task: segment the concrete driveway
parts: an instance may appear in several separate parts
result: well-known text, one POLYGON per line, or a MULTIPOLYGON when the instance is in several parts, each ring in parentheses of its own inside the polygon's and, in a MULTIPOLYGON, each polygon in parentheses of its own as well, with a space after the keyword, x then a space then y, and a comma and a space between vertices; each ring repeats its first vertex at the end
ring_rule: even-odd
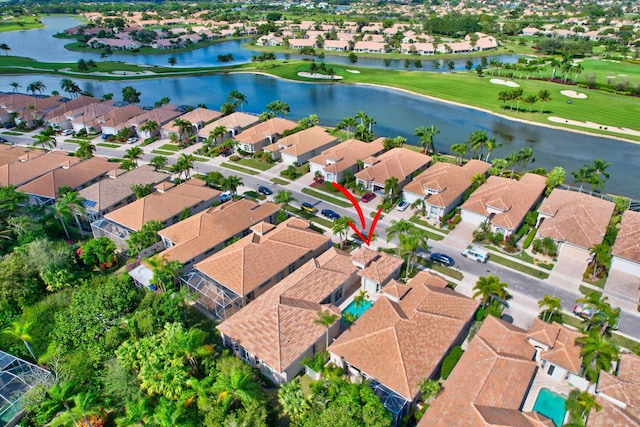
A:
POLYGON ((460 250, 460 251, 464 250, 467 246, 473 242, 473 232, 477 229, 476 225, 463 221, 459 222, 453 230, 445 237, 444 241, 448 245, 455 248, 460 250))
POLYGON ((554 267, 550 274, 549 280, 559 285, 571 290, 577 291, 582 280, 582 276, 586 268, 589 255, 588 250, 579 248, 565 244, 563 244, 554 267))

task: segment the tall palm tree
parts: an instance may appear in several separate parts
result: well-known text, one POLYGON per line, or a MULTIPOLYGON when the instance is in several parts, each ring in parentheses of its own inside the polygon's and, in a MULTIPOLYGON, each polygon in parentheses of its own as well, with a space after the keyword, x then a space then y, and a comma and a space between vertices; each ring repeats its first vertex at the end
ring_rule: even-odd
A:
POLYGON ((49 207, 53 213, 55 217, 59 219, 65 233, 67 240, 71 240, 70 235, 66 226, 66 222, 65 220, 69 218, 72 214, 71 208, 66 204, 59 198, 54 205, 49 207))
POLYGON ((553 314, 562 310, 561 301, 560 297, 554 297, 545 294, 542 299, 538 301, 538 305, 543 310, 541 314, 542 316, 542 320, 546 322, 550 322, 553 316, 553 314))
POLYGON ((413 269, 413 260, 418 249, 422 248, 426 251, 428 251, 428 239, 426 235, 422 230, 415 228, 406 233, 399 235, 400 244, 400 248, 407 253, 407 264, 405 273, 406 280, 413 269))
POLYGON ((539 112, 543 113, 544 111, 544 103, 552 100, 549 90, 545 89, 541 89, 538 93, 538 99, 540 100, 541 104, 541 111, 539 112))
POLYGON ((592 168, 595 176, 591 182, 597 181, 598 185, 602 187, 604 183, 610 176, 606 169, 611 166, 611 163, 598 158, 594 160, 592 168))
POLYGON ((138 159, 140 159, 144 153, 143 149, 139 146, 135 146, 130 148, 125 151, 125 156, 123 157, 129 160, 132 161, 136 168, 138 165, 138 159))
POLYGON ((328 310, 322 311, 317 313, 318 318, 314 320, 315 324, 322 326, 326 328, 326 348, 330 347, 329 346, 329 328, 341 317, 334 313, 327 309, 328 310))
POLYGON ((290 105, 280 100, 275 100, 265 106, 265 108, 275 116, 278 117, 282 117, 287 116, 290 112, 290 105))
POLYGON ((209 136, 213 138, 218 144, 222 143, 222 138, 228 131, 226 127, 221 125, 217 126, 211 131, 209 136))
POLYGON ((14 93, 17 92, 18 88, 23 86, 19 83, 17 82, 13 82, 9 85, 13 87, 13 91, 14 93))
POLYGON ((346 117, 342 119, 342 121, 338 124, 343 127, 342 128, 346 129, 347 133, 347 139, 350 139, 351 135, 357 124, 356 118, 352 117, 346 117))
POLYGON ((489 162, 489 158, 492 152, 497 148, 501 147, 503 145, 497 142, 495 137, 492 137, 487 139, 485 143, 485 148, 487 149, 487 153, 485 159, 486 162, 489 162))
POLYGON ((251 372, 245 372, 234 366, 229 373, 219 373, 215 383, 211 389, 217 396, 218 403, 222 405, 223 412, 227 413, 231 407, 239 403, 246 407, 248 405, 259 400, 260 396, 260 388, 251 372))
POLYGON ((7 43, 1 43, 0 46, 0 50, 4 50, 6 56, 8 55, 8 51, 11 50, 11 49, 7 43))
POLYGON ((594 395, 587 391, 581 391, 578 389, 573 389, 569 394, 568 398, 565 402, 565 409, 569 412, 571 421, 579 425, 584 425, 584 421, 593 408, 597 411, 601 411, 601 405, 596 402, 594 395))
POLYGON ((85 159, 93 158, 96 148, 97 147, 88 140, 82 140, 78 143, 78 147, 75 153, 78 158, 85 159))
POLYGON ((191 135, 193 131, 193 124, 189 121, 184 119, 176 118, 173 123, 178 129, 179 135, 182 145, 186 146, 191 135))
POLYGON ((79 215, 86 215, 86 207, 84 203, 85 199, 79 196, 78 192, 74 191, 69 191, 62 195, 56 202, 56 204, 60 203, 64 208, 64 210, 68 212, 75 217, 76 224, 81 234, 83 233, 79 219, 79 215))
POLYGON ((193 154, 182 153, 177 160, 172 169, 174 172, 178 173, 178 178, 180 178, 183 172, 185 175, 185 179, 190 179, 191 175, 190 176, 190 171, 194 166, 196 159, 193 154))
POLYGON ((476 130, 471 133, 466 141, 470 148, 472 152, 472 158, 482 158, 482 152, 485 146, 486 142, 488 138, 486 131, 476 130))
MULTIPOLYGON (((408 221, 404 219, 398 220, 392 220, 390 226, 386 228, 387 237, 386 241, 389 242, 395 237, 400 236, 408 232, 414 227, 408 221)), ((398 252, 398 256, 400 253, 401 245, 397 245, 398 252)))
POLYGON ((344 216, 339 218, 335 219, 332 225, 332 233, 337 234, 340 239, 340 248, 342 249, 344 245, 344 241, 346 238, 349 228, 350 230, 349 222, 353 222, 351 218, 345 217, 344 216))
POLYGON ((398 178, 394 176, 392 176, 385 181, 384 191, 387 198, 392 201, 397 193, 398 193, 398 178))
POLYGON ((63 410, 70 412, 72 399, 77 394, 77 383, 70 381, 63 381, 52 386, 46 391, 46 395, 43 402, 39 405, 39 411, 43 416, 44 419, 50 420, 58 413, 63 410))
POLYGON ((508 285, 505 283, 500 281, 499 277, 491 275, 479 277, 473 289, 477 292, 473 293, 473 298, 481 297, 481 302, 484 307, 492 298, 497 297, 505 301, 511 298, 511 296, 507 290, 508 285))
POLYGON ((619 361, 619 351, 618 347, 605 337, 601 335, 598 330, 592 329, 587 335, 576 338, 576 344, 581 345, 580 355, 582 356, 583 364, 586 370, 585 375, 592 383, 597 381, 599 372, 602 370, 609 372, 612 366, 612 361, 619 361))
POLYGON ((581 192, 582 191, 584 184, 591 181, 595 171, 593 169, 590 165, 586 165, 586 166, 576 171, 572 171, 571 173, 574 179, 574 183, 581 183, 579 188, 581 192))
POLYGON ((519 112, 519 105, 522 100, 523 100, 524 92, 522 88, 518 88, 511 90, 512 98, 512 99, 517 101, 517 105, 516 107, 517 115, 519 112))
POLYGON ((243 94, 237 90, 232 90, 229 94, 227 100, 227 101, 232 102, 235 106, 236 107, 240 107, 241 111, 243 111, 242 109, 242 105, 244 104, 248 104, 246 97, 247 96, 243 94))
POLYGON ((593 268, 592 275, 592 280, 594 280, 601 274, 609 268, 611 261, 612 257, 610 253, 610 248, 608 244, 604 243, 595 244, 589 249, 589 253, 593 256, 592 260, 590 262, 593 268))
POLYGON ((221 182, 221 186, 224 191, 229 191, 233 197, 235 196, 238 187, 243 185, 243 181, 240 177, 233 175, 224 178, 221 182))
POLYGON ((420 126, 414 130, 414 135, 420 137, 418 144, 420 146, 424 146, 424 153, 427 154, 427 152, 435 152, 435 148, 433 143, 433 139, 435 135, 441 132, 435 128, 432 124, 430 127, 420 126))
POLYGON ((162 169, 167 165, 168 161, 168 160, 166 156, 159 155, 154 157, 150 160, 150 164, 153 166, 155 171, 159 171, 157 170, 162 169))
POLYGON ((50 151, 57 147, 57 141, 55 137, 49 133, 45 131, 42 131, 34 136, 35 141, 32 145, 35 147, 40 146, 48 151, 50 151))
POLYGON ((523 170, 524 171, 529 163, 536 161, 533 157, 533 151, 532 149, 528 147, 523 147, 525 148, 520 149, 518 153, 517 154, 517 162, 522 166, 523 170))
POLYGON ((6 334, 18 340, 22 341, 28 351, 35 362, 37 363, 38 359, 36 357, 30 344, 30 341, 32 341, 32 337, 30 334, 30 330, 33 323, 28 321, 20 320, 12 322, 11 326, 3 331, 6 334))
POLYGON ((159 128, 159 124, 156 121, 152 120, 147 120, 141 127, 140 125, 140 130, 149 134, 149 137, 153 137, 159 128))
POLYGON ((291 202, 297 200, 293 197, 291 192, 284 190, 280 190, 274 197, 274 202, 281 204, 287 215, 288 217, 288 208, 291 202))
POLYGON ((462 164, 462 158, 467 154, 468 150, 468 145, 466 144, 452 144, 450 148, 451 152, 457 156, 457 164, 460 165, 462 164))

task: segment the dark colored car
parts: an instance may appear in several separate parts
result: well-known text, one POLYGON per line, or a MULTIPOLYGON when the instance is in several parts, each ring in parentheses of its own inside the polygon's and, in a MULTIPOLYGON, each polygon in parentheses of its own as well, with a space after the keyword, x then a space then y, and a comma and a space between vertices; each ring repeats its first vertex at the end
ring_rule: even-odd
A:
POLYGON ((370 201, 376 197, 376 196, 374 193, 370 192, 365 194, 364 194, 361 199, 362 202, 366 203, 370 201))
POLYGON ((314 213, 316 210, 317 209, 307 202, 303 202, 301 205, 302 210, 303 210, 310 213, 314 213))
POLYGON ((333 220, 340 218, 340 215, 333 211, 334 210, 327 209, 323 209, 321 212, 322 215, 327 218, 333 220))
POLYGON ((273 194, 273 191, 268 188, 269 187, 263 186, 259 186, 258 188, 258 192, 265 195, 269 195, 273 194))
POLYGON ((449 267, 454 265, 454 261, 453 258, 448 255, 441 253, 434 253, 430 255, 430 259, 432 262, 436 262, 449 267))
POLYGON ((106 140, 112 136, 114 135, 111 134, 104 134, 101 136, 102 140, 106 140))
POLYGON ((0 137, 0 143, 7 143, 8 141, 6 138, 2 137, 0 137))

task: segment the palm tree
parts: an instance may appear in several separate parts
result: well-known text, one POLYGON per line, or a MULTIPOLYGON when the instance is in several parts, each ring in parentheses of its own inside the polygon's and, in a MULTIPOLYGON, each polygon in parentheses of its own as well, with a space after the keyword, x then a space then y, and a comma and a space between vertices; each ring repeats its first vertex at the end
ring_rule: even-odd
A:
POLYGON ((299 381, 294 380, 287 383, 282 384, 278 392, 278 399, 282 407, 284 413, 288 415, 293 420, 299 419, 310 407, 309 403, 302 390, 299 381))
POLYGON ((601 409, 601 405, 596 402, 594 395, 587 391, 581 391, 578 389, 573 389, 569 394, 568 398, 565 402, 565 409, 570 413, 570 422, 575 423, 580 425, 584 425, 584 421, 593 408, 594 409, 599 412, 601 409))
POLYGON ((130 148, 125 151, 125 156, 123 157, 131 161, 137 168, 138 164, 138 159, 141 158, 144 153, 143 149, 139 146, 135 146, 130 148))
POLYGON ((220 189, 220 184, 224 178, 224 176, 221 172, 215 171, 211 171, 213 172, 209 172, 205 177, 205 180, 206 184, 210 187, 216 188, 220 189))
POLYGON ((462 164, 462 160, 463 156, 465 156, 468 150, 468 145, 466 144, 454 144, 450 146, 450 151, 457 156, 457 164, 460 165, 462 164))
POLYGON ((236 108, 239 106, 242 112, 242 105, 244 104, 248 104, 248 101, 246 100, 246 96, 237 90, 232 90, 229 94, 227 100, 228 101, 233 103, 236 108))
POLYGON ((251 372, 246 372, 234 366, 229 373, 219 373, 215 383, 211 389, 217 396, 218 403, 222 404, 223 412, 227 413, 230 408, 235 404, 240 403, 245 407, 250 404, 259 400, 260 396, 260 388, 251 372))
POLYGON ((55 137, 49 133, 45 131, 42 131, 34 136, 35 142, 31 145, 35 146, 33 147, 41 145, 43 149, 50 151, 54 149, 53 148, 57 147, 57 141, 55 137))
POLYGON ((594 160, 592 168, 593 168, 593 172, 595 176, 591 181, 592 184, 596 186, 602 187, 604 183, 610 176, 606 171, 607 168, 611 166, 611 163, 598 158, 594 160))
POLYGON ((326 348, 330 347, 329 346, 329 328, 341 317, 327 309, 326 311, 317 312, 318 318, 313 322, 316 324, 322 326, 326 328, 326 348))
POLYGON ((511 90, 512 98, 512 99, 517 101, 517 107, 516 105, 517 115, 519 112, 519 105, 520 103, 523 99, 524 92, 522 88, 518 88, 511 90))
POLYGON ((33 323, 28 321, 22 320, 19 320, 12 322, 11 327, 4 330, 4 333, 18 340, 22 341, 25 346, 33 359, 37 363, 38 359, 36 357, 30 344, 30 341, 32 341, 32 337, 29 332, 33 323))
POLYGON ((538 100, 537 96, 534 94, 529 94, 524 97, 524 102, 529 105, 529 112, 530 114, 533 106, 538 100))
POLYGON ((357 124, 356 118, 352 117, 347 117, 343 118, 339 125, 347 131, 347 139, 350 139, 351 134, 353 130, 354 130, 357 124))
POLYGON ((233 175, 225 178, 221 181, 221 186, 224 191, 229 191, 233 197, 235 196, 238 187, 243 185, 243 181, 240 177, 233 175))
POLYGON ((482 158, 482 151, 488 138, 486 131, 477 130, 472 132, 467 140, 467 144, 468 144, 472 152, 472 158, 482 158))
POLYGON ((435 128, 432 124, 430 127, 420 126, 414 130, 414 135, 420 137, 418 144, 420 146, 424 146, 424 152, 426 155, 428 151, 435 152, 435 149, 433 143, 433 137, 437 134, 441 132, 435 128))
POLYGON ((417 210, 424 216, 426 216, 426 210, 427 204, 425 199, 423 198, 417 198, 410 206, 411 208, 417 210))
POLYGON ((486 306, 488 301, 496 297, 497 297, 504 301, 511 298, 510 294, 507 290, 508 285, 505 283, 500 281, 499 277, 491 275, 485 276, 480 276, 473 289, 477 292, 473 293, 473 298, 481 297, 481 302, 483 306, 486 306))
POLYGON ((172 168, 174 172, 178 174, 178 178, 180 178, 183 172, 185 175, 185 179, 190 179, 191 175, 190 176, 190 171, 194 166, 196 159, 193 154, 182 153, 179 157, 175 163, 172 168))
POLYGON ((554 80, 556 75, 557 69, 561 64, 559 60, 557 59, 552 59, 550 62, 550 64, 553 68, 551 80, 554 80))
POLYGON ((582 346, 580 353, 583 359, 583 365, 586 370, 585 374, 589 381, 596 383, 599 372, 602 370, 609 372, 612 366, 612 361, 619 361, 619 351, 618 347, 605 337, 601 335, 598 330, 592 329, 587 335, 577 338, 575 343, 582 346))
POLYGON ((284 190, 280 190, 276 195, 274 198, 275 203, 281 204, 284 210, 288 217, 288 208, 290 203, 296 200, 292 195, 291 192, 284 190))
POLYGON ((398 193, 398 178, 394 176, 392 176, 385 181, 385 184, 384 189, 385 195, 389 200, 393 201, 394 196, 398 193))
POLYGON ((501 147, 503 145, 497 142, 495 137, 490 137, 492 138, 487 138, 485 145, 487 152, 485 159, 486 162, 489 162, 489 158, 492 152, 497 148, 501 147))
POLYGON ((18 88, 21 87, 22 87, 20 83, 16 82, 13 82, 9 85, 13 87, 13 91, 14 93, 17 92, 18 88))
POLYGON ((282 117, 287 116, 290 112, 290 108, 289 104, 279 100, 275 100, 265 106, 267 110, 277 117, 282 115, 282 117))
MULTIPOLYGON (((414 227, 409 222, 404 219, 399 220, 392 220, 390 226, 386 228, 387 238, 387 243, 391 241, 394 237, 403 235, 414 227)), ((398 251, 398 256, 400 253, 401 248, 399 244, 397 247, 398 251)))
POLYGON ((32 90, 32 92, 36 92, 37 90, 41 95, 46 88, 46 87, 42 81, 34 81, 36 82, 32 82, 29 86, 31 86, 32 90))
POLYGON ((353 222, 351 218, 345 217, 344 216, 339 218, 335 219, 332 225, 332 233, 337 234, 340 239, 340 249, 342 249, 349 229, 350 229, 349 222, 353 222))
POLYGON ((358 294, 354 298, 353 302, 354 302, 356 308, 363 307, 364 307, 367 301, 367 297, 368 295, 366 290, 361 289, 358 294))
POLYGON ((541 309, 543 309, 541 316, 542 320, 546 322, 550 322, 554 314, 562 310, 561 299, 557 297, 552 297, 545 294, 542 299, 538 301, 538 304, 541 309))
POLYGON ((1 44, 0 45, 0 49, 5 51, 5 55, 7 56, 8 55, 8 51, 11 50, 11 49, 7 43, 3 43, 1 44))
POLYGON ((609 244, 604 243, 594 244, 589 250, 590 255, 592 255, 591 265, 593 269, 592 274, 592 280, 594 280, 609 268, 611 261, 611 257, 609 244))
POLYGON ((153 137, 155 133, 158 129, 159 125, 156 121, 152 120, 147 120, 141 127, 140 125, 140 130, 144 132, 148 133, 149 137, 153 137))
POLYGON ((571 173, 574 179, 574 183, 581 183, 579 188, 581 192, 584 184, 591 181, 595 171, 593 169, 591 165, 586 165, 586 166, 576 171, 572 171, 571 173))
POLYGON ((534 162, 535 160, 533 157, 533 151, 530 147, 525 147, 520 150, 517 154, 517 162, 522 165, 523 171, 525 170, 527 165, 531 162, 534 162))
POLYGON ((44 402, 41 403, 39 407, 39 411, 43 418, 49 420, 53 418, 58 413, 63 409, 69 412, 71 407, 70 403, 77 391, 77 383, 70 381, 65 381, 51 386, 46 392, 46 396, 44 402))
POLYGON ((150 164, 153 166, 155 171, 157 171, 160 169, 162 169, 166 166, 168 161, 167 157, 160 155, 154 157, 150 160, 150 164))
POLYGON ((77 191, 70 191, 65 193, 56 201, 56 206, 59 202, 62 208, 63 206, 63 211, 67 211, 74 216, 77 226, 81 234, 83 233, 79 219, 79 215, 86 215, 85 199, 79 196, 77 191))
POLYGON ((210 137, 211 137, 219 143, 223 142, 217 138, 224 136, 228 131, 226 127, 227 126, 223 126, 219 125, 221 126, 216 126, 210 133, 210 137))
POLYGON ((408 233, 399 235, 400 243, 400 247, 407 252, 407 264, 405 278, 409 278, 408 277, 413 268, 413 259, 418 249, 421 248, 428 252, 428 239, 426 235, 422 230, 413 227, 408 233))
POLYGON ((78 158, 85 159, 93 158, 96 148, 97 147, 88 140, 81 140, 78 144, 78 148, 75 153, 78 158))
POLYGON ((541 104, 541 111, 539 112, 543 113, 544 111, 544 103, 552 100, 549 90, 545 89, 541 89, 538 93, 538 99, 540 100, 541 104))
POLYGON ((55 217, 59 219, 68 241, 71 239, 68 230, 66 226, 65 219, 69 218, 72 213, 69 206, 62 202, 62 198, 59 198, 54 205, 49 207, 52 211, 55 217))
POLYGON ((182 142, 182 144, 186 146, 188 143, 189 138, 193 131, 193 125, 190 121, 178 118, 176 118, 173 124, 178 128, 179 136, 182 142))

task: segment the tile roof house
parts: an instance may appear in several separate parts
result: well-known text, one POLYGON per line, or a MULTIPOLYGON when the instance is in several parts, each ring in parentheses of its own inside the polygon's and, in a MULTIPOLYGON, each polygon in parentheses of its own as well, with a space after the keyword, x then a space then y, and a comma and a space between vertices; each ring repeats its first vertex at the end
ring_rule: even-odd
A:
POLYGON ((353 175, 359 171, 358 160, 362 160, 372 156, 378 155, 383 152, 383 138, 380 138, 368 143, 354 139, 349 139, 323 151, 318 155, 309 159, 311 173, 315 174, 317 172, 322 174, 325 181, 334 182, 340 182, 344 177, 345 171, 350 171, 353 175))
POLYGON ((8 94, 0 94, 0 115, 3 122, 9 122, 11 112, 16 115, 14 122, 17 124, 23 123, 30 128, 35 126, 37 120, 42 120, 46 114, 60 106, 64 97, 58 95, 45 97, 38 97, 14 93, 8 94))
POLYGON ((414 174, 427 168, 431 161, 431 157, 427 155, 403 148, 394 148, 377 156, 373 156, 363 160, 364 164, 364 169, 355 174, 356 180, 358 184, 362 184, 365 189, 375 192, 384 192, 385 182, 390 178, 395 176, 398 180, 398 188, 400 192, 405 185, 411 181, 414 174))
POLYGON ((264 222, 254 225, 251 229, 252 233, 196 264, 194 269, 183 276, 182 280, 191 292, 199 293, 198 302, 206 307, 218 318, 225 319, 255 299, 285 277, 292 273, 311 258, 319 256, 332 245, 331 239, 310 229, 310 222, 297 218, 290 218, 277 226, 264 222))
POLYGON ((549 237, 559 243, 567 243, 588 250, 596 244, 602 243, 605 234, 615 207, 614 203, 588 194, 556 188, 541 204, 538 209, 538 234, 542 237, 549 237))
POLYGON ((439 220, 460 204, 466 191, 471 187, 473 177, 479 174, 485 176, 491 164, 478 160, 471 160, 462 166, 455 165, 443 162, 439 162, 431 166, 417 176, 403 188, 403 198, 410 203, 420 200, 424 200, 424 213, 427 218, 439 220))
POLYGON ((353 51, 360 53, 385 53, 386 51, 385 46, 387 45, 383 42, 371 41, 359 41, 355 43, 353 51))
POLYGON ((524 221, 526 215, 538 202, 542 198, 546 185, 546 177, 527 172, 519 181, 512 179, 494 176, 490 176, 485 183, 478 188, 461 207, 461 214, 462 220, 479 227, 483 222, 488 221, 494 233, 499 233, 506 237, 517 230, 524 221))
POLYGON ((45 114, 44 119, 45 124, 51 125, 60 129, 72 129, 71 123, 67 115, 69 113, 75 110, 77 110, 91 104, 101 102, 97 98, 81 95, 76 98, 61 104, 55 109, 45 114))
POLYGON ((587 427, 615 427, 619 426, 640 427, 640 356, 633 354, 622 354, 617 367, 617 374, 613 375, 603 370, 600 373, 596 390, 596 401, 601 407, 600 411, 593 410, 588 414, 587 427))
POLYGON ((114 135, 124 128, 130 128, 131 124, 129 123, 130 119, 144 113, 143 109, 135 105, 128 105, 116 108, 112 110, 88 123, 88 127, 93 127, 98 132, 114 135))
POLYGON ((91 226, 94 237, 106 236, 113 240, 119 247, 126 248, 126 241, 132 232, 139 231, 144 224, 151 220, 160 221, 167 225, 177 222, 181 212, 188 208, 192 214, 200 212, 219 200, 220 191, 207 187, 204 181, 197 179, 191 179, 176 186, 167 182, 156 185, 156 191, 142 198, 106 214, 103 219, 93 222, 91 226))
POLYGON ((382 288, 391 280, 399 278, 400 272, 403 262, 401 258, 382 252, 375 251, 366 247, 362 247, 352 254, 353 263, 360 268, 358 274, 361 278, 361 285, 362 289, 372 295, 380 293, 382 288))
POLYGON ((570 329, 558 323, 548 323, 543 321, 536 317, 534 321, 530 327, 527 336, 529 343, 537 350, 535 360, 540 363, 540 371, 559 381, 566 380, 573 384, 581 383, 585 380, 580 376, 582 360, 580 353, 581 347, 575 344, 575 340, 583 335, 583 334, 576 330, 570 329))
POLYGON ((65 152, 56 151, 45 153, 41 151, 32 151, 15 160, 17 161, 0 166, 0 186, 7 186, 12 185, 17 187, 58 168, 69 167, 81 161, 78 157, 70 156, 65 152))
MULTIPOLYGON (((178 117, 179 119, 191 122, 196 130, 199 130, 216 119, 222 116, 221 112, 204 108, 198 107, 178 117)), ((164 124, 160 129, 161 138, 169 138, 171 133, 179 134, 179 130, 177 126, 174 125, 174 121, 164 124)))
POLYGON ((140 138, 146 139, 157 135, 161 126, 162 126, 172 121, 183 113, 175 110, 175 106, 166 105, 148 111, 144 111, 140 114, 131 118, 128 123, 134 130, 140 138), (152 121, 158 125, 158 129, 154 131, 142 130, 146 123, 152 121))
POLYGON ((234 138, 238 143, 238 148, 250 153, 257 153, 261 152, 264 146, 274 143, 281 138, 283 133, 287 130, 291 130, 298 126, 296 122, 276 117, 248 128, 234 138))
POLYGON ((289 381, 302 370, 300 363, 304 357, 313 357, 316 353, 324 351, 328 345, 339 333, 339 318, 328 328, 317 324, 318 312, 330 311, 340 316, 340 310, 336 306, 358 288, 358 281, 355 273, 357 269, 351 261, 349 254, 335 248, 331 248, 319 256, 309 260, 297 270, 279 282, 246 307, 225 320, 217 328, 221 333, 224 344, 228 347, 239 357, 258 369, 277 384, 289 381))
POLYGON ((151 166, 145 165, 128 171, 118 169, 111 171, 106 178, 79 191, 79 196, 85 199, 86 215, 87 219, 90 223, 98 220, 105 214, 114 210, 126 204, 133 203, 136 199, 134 193, 131 187, 134 185, 151 185, 152 187, 161 182, 169 180, 170 174, 154 171, 151 166))
POLYGON ((325 40, 324 43, 324 50, 331 51, 345 51, 349 50, 349 42, 346 40, 341 40, 337 39, 339 40, 325 40))
POLYGON ((240 112, 234 112, 232 114, 219 118, 213 122, 209 123, 197 132, 198 137, 203 139, 209 137, 209 133, 213 131, 216 127, 221 126, 226 127, 230 137, 235 137, 245 129, 259 122, 258 116, 248 114, 240 112))
POLYGON ((293 165, 294 163, 303 164, 313 157, 319 154, 324 150, 338 144, 338 140, 324 129, 318 126, 314 126, 283 138, 274 143, 264 147, 264 151, 271 152, 272 158, 276 159, 281 158, 284 164, 293 165))
POLYGON ((118 108, 113 106, 114 100, 99 102, 95 102, 64 113, 63 116, 65 118, 60 117, 52 119, 59 123, 60 128, 69 129, 73 129, 75 133, 83 129, 88 131, 89 127, 93 126, 92 122, 99 117, 103 116, 113 109, 118 108))
POLYGON ((194 264, 222 249, 235 238, 243 237, 249 234, 251 226, 261 222, 275 223, 275 213, 280 209, 280 205, 270 202, 260 203, 247 199, 236 200, 211 207, 197 214, 185 219, 162 230, 158 233, 163 241, 165 249, 162 254, 169 260, 176 260, 185 265, 185 269, 189 269, 194 264))
POLYGON ((401 409, 397 412, 390 408, 398 420, 404 416, 410 405, 419 399, 419 385, 422 380, 436 377, 443 359, 453 346, 461 344, 465 339, 479 303, 446 287, 447 281, 439 276, 430 273, 422 272, 405 285, 394 280, 382 288, 382 294, 367 311, 348 328, 329 348, 331 360, 335 365, 344 369, 350 376, 367 379, 376 387, 404 402, 401 409))
POLYGON ((54 204, 58 195, 58 191, 61 187, 66 186, 76 191, 95 183, 106 175, 106 173, 115 169, 115 164, 102 157, 94 157, 69 166, 55 169, 18 187, 17 190, 28 194, 29 198, 29 205, 49 206, 54 204))
POLYGON ((39 150, 33 150, 28 148, 22 147, 16 147, 9 145, 4 144, 0 144, 0 167, 16 161, 22 157, 29 154, 38 155, 42 155, 46 152, 39 150))
POLYGON ((507 426, 530 427, 546 425, 553 426, 550 420, 545 424, 538 414, 520 412, 537 369, 536 363, 533 361, 536 351, 527 341, 527 332, 490 315, 485 320, 478 332, 468 345, 466 350, 445 382, 440 393, 430 406, 418 424, 419 427, 439 425, 466 427, 507 426))
POLYGON ((616 240, 612 248, 612 259, 611 268, 622 271, 628 274, 640 277, 640 213, 628 210, 623 213, 616 240))

